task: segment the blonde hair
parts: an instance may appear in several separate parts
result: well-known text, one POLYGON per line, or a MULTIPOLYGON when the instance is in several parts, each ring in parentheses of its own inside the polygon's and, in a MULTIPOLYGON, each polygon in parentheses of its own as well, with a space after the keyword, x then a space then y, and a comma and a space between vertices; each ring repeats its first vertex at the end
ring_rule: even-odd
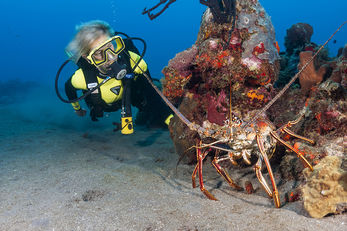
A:
POLYGON ((114 33, 113 29, 111 28, 109 24, 103 21, 99 20, 93 20, 79 25, 75 27, 77 32, 73 39, 70 42, 65 49, 66 54, 76 63, 82 55, 89 55, 91 45, 95 40, 104 35, 111 37, 114 33))

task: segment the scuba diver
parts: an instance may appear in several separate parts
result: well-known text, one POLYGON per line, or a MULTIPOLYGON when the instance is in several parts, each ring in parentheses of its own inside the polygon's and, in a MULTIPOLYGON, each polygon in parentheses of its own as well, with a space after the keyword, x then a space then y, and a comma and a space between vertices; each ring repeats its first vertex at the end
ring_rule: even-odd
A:
POLYGON ((90 116, 93 121, 98 121, 98 118, 103 117, 104 112, 113 112, 121 109, 121 123, 114 123, 116 130, 120 129, 122 134, 133 134, 133 126, 131 106, 137 107, 138 111, 135 122, 137 125, 158 126, 167 126, 172 116, 170 108, 164 103, 145 77, 145 75, 151 79, 146 62, 142 59, 146 48, 145 42, 139 38, 130 38, 125 33, 115 33, 107 22, 99 21, 90 21, 77 27, 77 33, 68 45, 65 50, 70 59, 76 63, 79 67, 71 77, 65 84, 65 92, 69 100, 64 100, 60 95, 58 91, 57 82, 59 74, 65 63, 63 65, 58 72, 56 80, 56 90, 59 98, 65 102, 70 103, 78 116, 86 116, 86 110, 82 108, 78 101, 84 99, 90 111, 90 116), (134 39, 138 39, 144 43, 144 50, 141 56, 132 41, 134 39), (76 92, 81 89, 84 94, 78 98, 76 92), (124 40, 116 34, 122 34, 127 36, 124 40))

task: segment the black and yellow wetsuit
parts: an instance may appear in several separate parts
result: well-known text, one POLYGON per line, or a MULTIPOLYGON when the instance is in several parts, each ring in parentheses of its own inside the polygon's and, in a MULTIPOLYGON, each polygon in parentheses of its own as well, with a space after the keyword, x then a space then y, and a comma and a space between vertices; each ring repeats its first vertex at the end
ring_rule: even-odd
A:
MULTIPOLYGON (((150 77, 146 62, 142 59, 134 71, 132 69, 141 57, 132 51, 125 50, 117 58, 127 65, 127 73, 135 75, 131 82, 131 104, 139 109, 142 119, 137 121, 137 124, 145 124, 149 125, 154 124, 159 125, 164 124, 166 117, 170 115, 170 110, 153 89, 143 75, 143 71, 150 77), (145 114, 145 121, 143 117, 145 114)), ((124 90, 124 80, 118 80, 114 78, 111 78, 98 89, 93 92, 89 96, 85 98, 85 101, 90 110, 90 115, 92 120, 97 121, 96 117, 102 117, 104 112, 111 112, 121 109, 124 90)), ((65 84, 65 91, 69 100, 76 99, 78 90, 85 92, 99 84, 104 80, 99 74, 98 70, 93 66, 85 62, 72 76, 65 84)), ((72 107, 76 110, 81 109, 80 105, 78 102, 72 103, 72 107)))

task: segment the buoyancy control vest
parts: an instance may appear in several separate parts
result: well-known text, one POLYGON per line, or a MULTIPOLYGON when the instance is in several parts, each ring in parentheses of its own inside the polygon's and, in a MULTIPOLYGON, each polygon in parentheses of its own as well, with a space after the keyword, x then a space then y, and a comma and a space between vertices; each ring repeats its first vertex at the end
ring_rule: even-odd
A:
MULTIPOLYGON (((134 75, 132 72, 133 70, 131 66, 130 60, 129 55, 130 57, 129 51, 125 48, 118 56, 117 62, 121 64, 125 64, 127 73, 125 77, 122 80, 122 86, 117 86, 109 90, 111 90, 114 94, 120 94, 121 90, 120 87, 123 87, 123 93, 122 100, 115 101, 111 104, 108 104, 102 99, 101 90, 99 89, 94 90, 92 93, 85 98, 85 101, 90 110, 90 116, 93 121, 97 121, 97 117, 103 117, 103 112, 109 112, 116 111, 124 107, 127 115, 131 114, 131 106, 130 93, 131 83, 130 79, 132 79, 134 75)), ((88 91, 98 85, 98 75, 100 78, 99 71, 94 66, 90 64, 82 57, 78 62, 78 66, 82 69, 87 87, 88 91)), ((88 92, 84 91, 83 93, 88 92)))
MULTIPOLYGON (((97 68, 89 63, 84 59, 80 58, 77 64, 82 71, 86 82, 87 90, 83 90, 83 95, 75 99, 71 99, 67 100, 63 98, 59 92, 58 87, 58 82, 59 76, 61 72, 64 67, 71 59, 66 60, 61 66, 58 71, 56 75, 55 84, 55 88, 57 95, 59 99, 66 103, 73 103, 85 99, 88 106, 91 110, 91 114, 92 120, 97 120, 96 117, 102 117, 104 112, 116 111, 120 108, 126 108, 124 114, 131 112, 131 94, 129 89, 127 94, 122 93, 122 99, 110 104, 106 103, 102 98, 100 87, 103 84, 108 80, 104 79, 101 83, 98 83, 98 76, 101 77, 97 68), (124 99, 123 95, 128 95, 127 100, 124 99), (90 94, 93 92, 95 94, 90 94)), ((137 67, 145 54, 146 50, 146 44, 144 40, 140 38, 130 37, 126 34, 121 32, 116 32, 115 35, 120 34, 125 36, 127 38, 123 39, 125 44, 125 48, 119 55, 118 59, 120 63, 126 65, 127 75, 122 81, 123 89, 128 88, 130 89, 130 84, 133 81, 129 81, 134 75, 134 71, 137 67), (139 51, 135 45, 132 40, 138 40, 142 42, 144 46, 141 55, 139 51), (133 67, 131 66, 130 55, 129 51, 139 55, 140 58, 134 62, 133 67)), ((116 89, 111 89, 113 93, 121 92, 121 89, 114 88, 116 89)))

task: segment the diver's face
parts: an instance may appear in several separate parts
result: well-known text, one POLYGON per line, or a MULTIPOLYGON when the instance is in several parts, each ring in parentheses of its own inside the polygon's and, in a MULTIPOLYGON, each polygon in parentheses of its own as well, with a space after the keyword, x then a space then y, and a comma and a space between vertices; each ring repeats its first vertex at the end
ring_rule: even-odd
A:
POLYGON ((93 52, 92 57, 95 63, 101 62, 103 64, 97 65, 95 65, 99 70, 102 73, 107 73, 110 69, 111 64, 118 60, 118 55, 115 54, 114 50, 114 46, 111 42, 109 43, 103 44, 110 38, 107 36, 103 35, 93 42, 91 46, 91 51, 93 52), (94 49, 99 48, 96 50, 94 49))

